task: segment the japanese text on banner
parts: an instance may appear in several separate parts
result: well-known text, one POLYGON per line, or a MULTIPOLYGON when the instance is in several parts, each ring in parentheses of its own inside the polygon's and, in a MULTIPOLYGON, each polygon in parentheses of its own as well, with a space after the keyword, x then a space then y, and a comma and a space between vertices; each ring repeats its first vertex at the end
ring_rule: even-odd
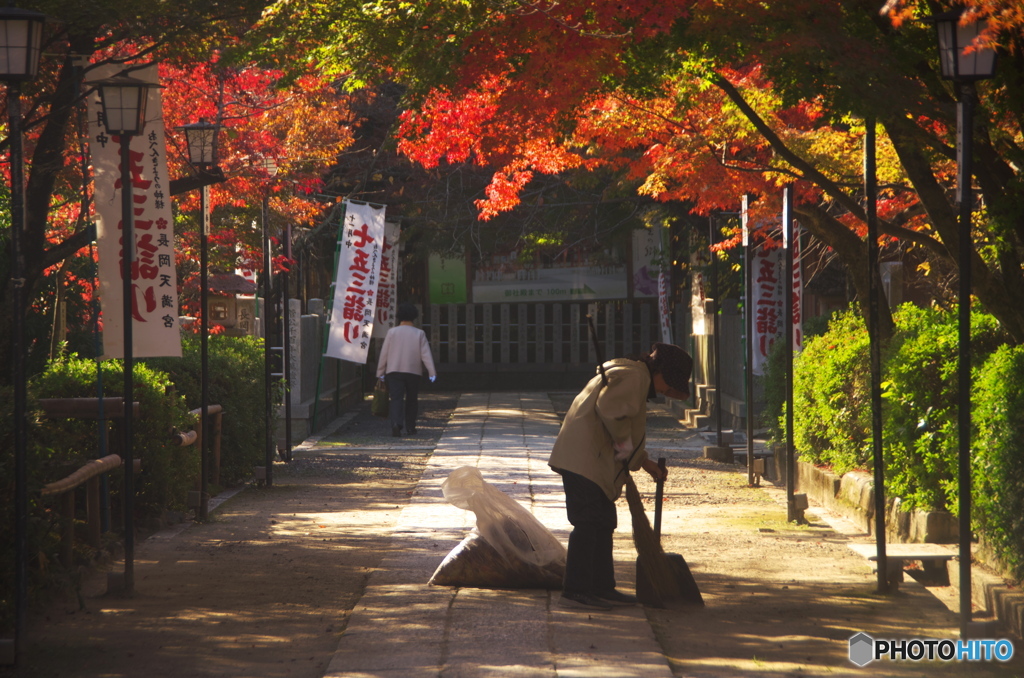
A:
MULTIPOLYGON (((173 225, 168 193, 164 127, 161 117, 162 104, 159 88, 150 88, 147 109, 150 113, 144 133, 130 139, 129 167, 133 206, 134 254, 131 272, 132 282, 131 316, 133 340, 133 355, 137 357, 181 356, 173 225)), ((107 134, 98 95, 94 93, 89 100, 90 149, 93 161, 97 217, 100 295, 103 323, 104 358, 124 357, 123 335, 122 264, 124 253, 120 140, 107 134)), ((157 67, 153 65, 133 73, 134 77, 156 83, 158 79, 157 67)), ((97 79, 115 76, 121 70, 113 65, 97 69, 97 79)))
POLYGON ((383 256, 385 208, 349 202, 346 208, 338 249, 337 275, 335 283, 326 356, 365 364, 372 335, 380 270, 383 256))
POLYGON ((785 287, 781 282, 780 265, 782 249, 767 250, 762 247, 755 250, 752 266, 753 284, 753 349, 752 372, 757 375, 763 374, 763 368, 773 342, 780 337, 784 327, 784 312, 783 308, 785 287))
POLYGON ((399 249, 400 225, 393 222, 385 222, 385 234, 377 292, 375 315, 372 337, 377 338, 383 338, 389 330, 397 324, 396 318, 397 306, 397 284, 399 272, 399 249))

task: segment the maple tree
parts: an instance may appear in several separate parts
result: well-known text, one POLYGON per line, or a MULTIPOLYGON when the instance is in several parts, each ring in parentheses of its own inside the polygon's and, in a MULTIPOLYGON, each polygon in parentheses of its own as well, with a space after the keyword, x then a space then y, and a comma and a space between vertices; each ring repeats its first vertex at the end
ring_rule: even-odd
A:
MULTIPOLYGON (((743 0, 727 3, 708 0, 512 2, 472 0, 450 3, 372 3, 369 21, 355 17, 363 3, 296 0, 276 3, 265 16, 264 27, 281 35, 277 41, 318 45, 308 53, 325 68, 361 83, 375 77, 399 78, 411 88, 401 133, 404 152, 428 166, 443 162, 471 161, 495 171, 486 197, 478 203, 483 219, 515 207, 537 174, 613 165, 640 183, 640 191, 662 201, 688 201, 698 213, 737 208, 741 194, 754 194, 754 219, 778 223, 780 185, 794 184, 800 223, 844 261, 862 301, 869 289, 861 165, 865 121, 875 120, 879 134, 881 230, 889 252, 910 251, 933 272, 955 269, 956 246, 954 89, 938 75, 935 39, 930 26, 905 19, 948 8, 940 3, 891 2, 884 17, 877 2, 825 0, 768 3, 743 0)), ((976 174, 981 202, 973 258, 975 294, 1016 342, 1024 341, 1024 230, 1017 156, 1021 150, 1020 71, 1020 14, 1013 3, 985 0, 966 4, 998 18, 989 36, 1017 58, 1002 60, 996 79, 978 85, 980 100, 976 174)))
MULTIPOLYGON (((56 297, 65 300, 70 323, 91 328, 96 290, 92 222, 93 209, 84 101, 94 69, 100 65, 160 63, 172 193, 178 193, 178 250, 184 290, 194 276, 198 203, 196 188, 217 178, 198 175, 187 165, 182 136, 172 128, 204 116, 223 125, 221 167, 230 181, 214 185, 211 202, 217 211, 211 242, 212 262, 232 271, 237 256, 244 262, 262 261, 257 217, 266 191, 271 191, 270 203, 277 226, 286 219, 302 225, 314 219, 322 207, 306 198, 319 186, 319 177, 341 148, 350 143, 348 110, 331 81, 315 73, 299 73, 283 82, 280 71, 243 58, 240 39, 260 16, 265 2, 244 0, 226 6, 189 0, 170 6, 109 1, 85 7, 75 1, 57 0, 28 4, 54 18, 46 26, 39 78, 22 86, 26 153, 25 227, 21 236, 29 359, 35 371, 46 357, 56 297), (271 185, 259 161, 268 155, 279 159, 280 173, 271 185)), ((4 308, 10 308, 9 275, 0 280, 4 308)))

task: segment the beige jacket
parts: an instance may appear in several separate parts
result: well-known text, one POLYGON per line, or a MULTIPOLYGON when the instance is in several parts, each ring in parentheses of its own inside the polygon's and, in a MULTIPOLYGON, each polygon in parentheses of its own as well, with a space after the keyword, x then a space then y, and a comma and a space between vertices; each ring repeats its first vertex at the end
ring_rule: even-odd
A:
POLYGON ((629 470, 638 470, 647 457, 643 442, 646 428, 646 404, 651 382, 650 372, 645 363, 627 359, 614 359, 604 364, 609 385, 603 387, 600 373, 589 382, 575 399, 564 420, 548 462, 553 469, 570 471, 586 477, 602 488, 611 501, 617 499, 626 480, 622 462, 615 460, 614 443, 630 439, 637 448, 629 462, 629 470))
POLYGON ((379 355, 376 376, 381 377, 388 373, 399 372, 421 375, 425 367, 429 376, 436 377, 436 371, 429 345, 427 338, 423 330, 411 325, 397 325, 387 332, 379 355))

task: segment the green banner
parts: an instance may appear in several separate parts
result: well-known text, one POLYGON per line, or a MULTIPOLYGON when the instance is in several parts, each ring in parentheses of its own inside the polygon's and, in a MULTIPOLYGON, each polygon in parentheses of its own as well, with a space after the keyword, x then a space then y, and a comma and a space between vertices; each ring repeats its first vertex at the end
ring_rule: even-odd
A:
POLYGON ((431 254, 429 258, 428 268, 429 288, 429 299, 431 304, 458 303, 467 303, 466 265, 464 257, 455 257, 431 254))

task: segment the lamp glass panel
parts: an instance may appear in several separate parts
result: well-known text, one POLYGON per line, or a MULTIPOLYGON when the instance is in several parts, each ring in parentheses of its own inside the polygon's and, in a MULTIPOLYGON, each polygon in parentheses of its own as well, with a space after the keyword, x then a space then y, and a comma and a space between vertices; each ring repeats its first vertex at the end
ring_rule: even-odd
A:
POLYGON ((976 74, 977 60, 978 51, 969 49, 973 41, 977 37, 978 31, 978 23, 974 22, 966 25, 957 25, 956 29, 957 37, 958 58, 957 73, 962 76, 968 77, 976 74))
POLYGON ((954 55, 958 52, 956 40, 957 34, 955 21, 937 21, 936 26, 939 44, 940 64, 943 76, 947 78, 953 78, 957 77, 957 70, 958 62, 954 55))
POLYGON ((148 92, 145 87, 108 85, 101 88, 101 93, 108 132, 113 133, 138 134, 144 129, 145 113, 145 105, 148 92))
POLYGON ((981 20, 965 25, 957 25, 957 37, 956 41, 959 52, 957 73, 962 77, 970 78, 990 76, 994 69, 995 51, 988 48, 972 49, 972 45, 985 26, 981 20))
POLYGON ((216 131, 215 127, 212 126, 208 127, 196 127, 186 128, 186 134, 189 150, 190 162, 195 165, 210 165, 214 163, 213 154, 213 147, 216 131))
POLYGON ((27 79, 37 75, 42 29, 42 21, 10 18, 0 21, 0 78, 19 79, 27 79))

